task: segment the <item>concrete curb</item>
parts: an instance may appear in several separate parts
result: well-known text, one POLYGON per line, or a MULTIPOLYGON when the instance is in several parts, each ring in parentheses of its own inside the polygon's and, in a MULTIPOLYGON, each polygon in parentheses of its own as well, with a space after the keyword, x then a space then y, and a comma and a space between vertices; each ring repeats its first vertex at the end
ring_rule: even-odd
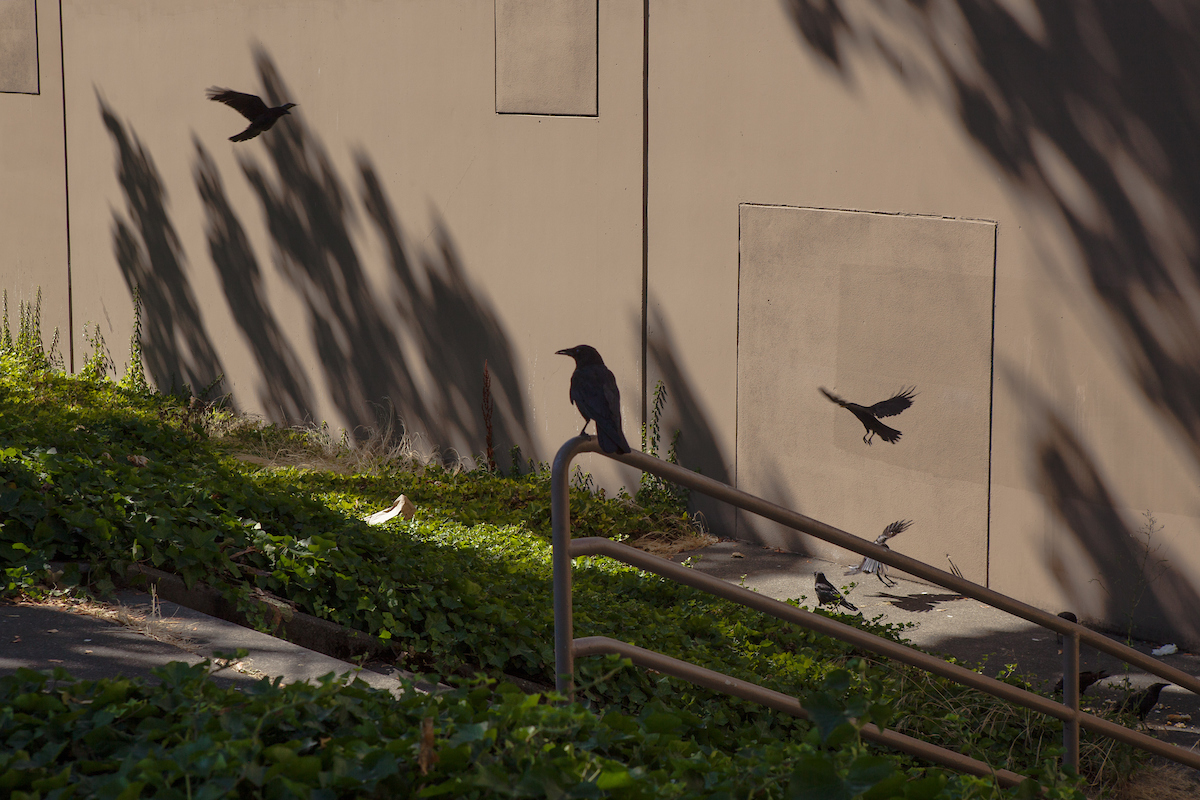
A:
MULTIPOLYGON (((261 591, 251 602, 272 624, 270 635, 316 652, 342 660, 396 656, 396 646, 383 643, 370 635, 297 610, 287 601, 261 591)), ((189 589, 181 577, 146 565, 134 564, 126 572, 125 580, 130 587, 148 590, 153 585, 156 596, 179 605, 253 630, 253 626, 247 616, 239 612, 236 605, 207 584, 198 583, 189 589)), ((505 679, 527 693, 547 694, 554 691, 554 687, 505 673, 505 679)), ((438 689, 450 689, 445 684, 438 684, 438 689)), ((412 675, 404 670, 396 670, 406 675, 412 675)))
MULTIPOLYGON (((272 623, 271 635, 300 646, 342 660, 394 653, 394 647, 366 634, 296 610, 286 601, 263 592, 249 601, 272 623)), ((199 612, 249 628, 254 628, 247 616, 239 612, 236 605, 210 586, 199 582, 189 589, 180 577, 149 566, 134 564, 127 571, 125 579, 130 587, 149 591, 152 586, 157 596, 199 612)))

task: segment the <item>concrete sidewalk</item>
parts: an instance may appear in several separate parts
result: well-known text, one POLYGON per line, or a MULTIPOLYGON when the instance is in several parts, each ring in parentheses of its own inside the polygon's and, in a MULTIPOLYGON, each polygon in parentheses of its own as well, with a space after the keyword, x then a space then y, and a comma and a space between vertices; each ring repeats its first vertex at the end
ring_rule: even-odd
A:
MULTIPOLYGON (((0 676, 24 667, 41 670, 63 667, 76 677, 91 679, 108 676, 150 676, 153 668, 176 660, 193 663, 244 648, 249 654, 218 676, 222 681, 245 682, 281 676, 285 681, 312 680, 329 673, 352 673, 375 687, 397 692, 401 686, 399 678, 412 676, 374 661, 367 669, 171 602, 154 600, 146 593, 125 590, 110 603, 0 604, 0 676)), ((821 570, 836 587, 857 583, 847 596, 867 619, 909 626, 904 634, 914 645, 931 652, 949 654, 992 675, 1011 663, 1037 687, 1048 691, 1061 676, 1061 661, 1054 634, 1033 624, 945 590, 894 575, 898 585, 888 588, 874 576, 842 576, 850 564, 838 564, 743 542, 727 541, 674 557, 678 563, 689 559, 695 569, 779 599, 801 599, 806 606, 814 607, 813 573, 821 570)), ((1176 743, 1192 746, 1200 741, 1200 698, 1180 688, 1168 687, 1146 722, 1176 743), (1189 714, 1193 721, 1183 727, 1167 726, 1167 714, 1189 714)), ((1125 678, 1138 689, 1158 679, 1137 670, 1127 671, 1117 659, 1084 646, 1080 656, 1082 670, 1108 669, 1111 677, 1088 690, 1089 699, 1121 700, 1128 692, 1119 685, 1125 678)), ((1161 660, 1188 673, 1200 675, 1200 656, 1179 652, 1161 660)), ((1134 647, 1145 654, 1161 643, 1135 642, 1134 647)))
MULTIPOLYGON (((939 587, 912 580, 893 570, 888 574, 897 584, 889 589, 874 575, 843 576, 845 571, 860 562, 835 563, 745 542, 727 540, 706 548, 681 554, 671 559, 680 563, 689 559, 694 569, 778 599, 797 599, 810 608, 817 606, 813 572, 821 571, 837 587, 857 584, 846 596, 868 620, 911 626, 902 634, 914 645, 929 652, 950 655, 993 676, 1010 663, 1039 689, 1049 692, 1062 675, 1062 660, 1054 633, 1035 624, 939 587)), ((1167 686, 1147 720, 1149 726, 1174 743, 1190 747, 1200 742, 1200 697, 1179 687, 1167 686), (1169 714, 1191 715, 1192 721, 1181 727, 1165 722, 1169 714)), ((1080 654, 1081 670, 1107 669, 1111 676, 1087 690, 1088 699, 1121 700, 1129 693, 1120 685, 1125 677, 1137 690, 1162 679, 1136 669, 1129 670, 1116 658, 1084 645, 1080 654)), ((1180 652, 1159 660, 1191 675, 1200 675, 1200 655, 1180 652)), ((1133 642, 1133 648, 1146 654, 1163 643, 1133 642)))
POLYGON ((249 654, 216 676, 223 682, 248 683, 267 677, 282 677, 285 681, 314 680, 331 672, 341 676, 350 673, 376 688, 400 691, 400 677, 412 677, 398 670, 388 674, 365 669, 269 635, 165 601, 156 601, 147 593, 124 590, 110 603, 80 603, 71 601, 35 604, 0 604, 0 675, 10 674, 23 667, 41 671, 61 667, 80 679, 125 676, 152 677, 152 669, 176 660, 194 664, 220 653, 232 654, 242 648, 249 654))

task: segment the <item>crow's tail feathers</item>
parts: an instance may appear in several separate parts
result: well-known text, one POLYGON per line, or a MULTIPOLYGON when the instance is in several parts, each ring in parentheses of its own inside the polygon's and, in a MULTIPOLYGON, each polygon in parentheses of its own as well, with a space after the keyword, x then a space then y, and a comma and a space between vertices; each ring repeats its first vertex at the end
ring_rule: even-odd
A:
POLYGON ((873 420, 869 427, 870 432, 878 436, 885 442, 895 444, 901 437, 901 432, 888 426, 877 420, 873 420))
POLYGON ((613 430, 608 426, 597 425, 597 436, 599 445, 602 451, 606 453, 626 454, 632 451, 621 429, 613 430))

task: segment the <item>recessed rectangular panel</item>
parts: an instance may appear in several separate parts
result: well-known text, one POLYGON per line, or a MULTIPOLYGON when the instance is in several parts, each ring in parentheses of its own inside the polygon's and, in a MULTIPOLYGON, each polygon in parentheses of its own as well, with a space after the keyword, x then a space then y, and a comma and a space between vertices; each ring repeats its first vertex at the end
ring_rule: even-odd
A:
MULTIPOLYGON (((740 209, 737 486, 872 541, 890 521, 912 518, 914 525, 891 545, 897 550, 948 570, 947 554, 969 579, 986 582, 995 224, 981 221, 744 204, 740 209), (821 386, 850 402, 869 407, 907 387, 916 387, 911 407, 881 421, 902 433, 898 442, 863 441, 866 429, 851 412, 825 399, 821 386)), ((738 535, 851 563, 858 562, 855 555, 743 513, 738 520, 738 535)))
POLYGON ((0 0, 0 92, 38 94, 39 90, 38 61, 35 0, 0 0))
POLYGON ((495 0, 496 52, 496 109, 498 113, 582 116, 597 116, 598 25, 597 0, 495 0))

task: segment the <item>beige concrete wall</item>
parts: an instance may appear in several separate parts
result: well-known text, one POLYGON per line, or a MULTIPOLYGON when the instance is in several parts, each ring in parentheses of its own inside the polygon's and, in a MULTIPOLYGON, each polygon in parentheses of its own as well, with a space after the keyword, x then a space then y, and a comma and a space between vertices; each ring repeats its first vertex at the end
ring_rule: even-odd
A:
MULTIPOLYGON (((649 2, 647 171, 643 185, 643 3, 629 0, 595 4, 596 117, 502 114, 496 48, 563 39, 557 32, 505 27, 506 10, 537 8, 538 0, 379 3, 371 0, 183 3, 63 0, 68 171, 64 172, 56 6, 39 3, 40 95, 0 95, 6 285, 47 291, 45 319, 64 326, 68 177, 76 350, 84 321, 97 322, 121 365, 131 325, 131 285, 144 291, 149 369, 160 384, 222 382, 241 408, 281 419, 310 417, 361 430, 386 402, 432 444, 473 454, 483 449, 479 402, 484 358, 492 365, 499 440, 546 459, 580 424, 565 396, 571 363, 553 351, 585 341, 599 348, 620 379, 627 433, 637 438, 642 370, 670 387, 664 435, 679 429, 683 463, 826 515, 867 538, 899 516, 916 520, 895 547, 937 561, 939 551, 994 587, 1040 605, 1195 643, 1200 561, 1200 385, 1196 117, 1189 104, 1200 59, 1190 10, 1119 4, 776 2, 649 2), (744 210, 770 207, 955 222, 994 230, 994 305, 989 307, 980 252, 927 269, 921 237, 882 238, 869 259, 849 262, 858 240, 780 241, 807 257, 805 278, 838 275, 838 289, 821 305, 783 270, 740 297, 754 242, 744 210), (867 401, 916 382, 917 404, 897 421, 903 443, 863 449, 852 417, 822 400, 812 382, 867 401), (840 309, 818 354, 787 352, 792 385, 771 381, 771 340, 819 334, 812 320, 787 319, 796 329, 772 330, 761 310, 775 284, 799 311, 840 309), (245 120, 202 94, 213 84, 300 104, 270 132, 248 143, 227 142, 245 120), (840 310, 884 302, 883 277, 911 303, 885 373, 869 356, 884 317, 867 313, 860 329, 840 310), (945 284, 958 275, 975 286, 960 305, 945 284), (817 444, 800 448, 779 429, 784 413, 795 430, 817 444), (1149 508, 1159 520, 1147 547, 1139 529, 1149 508), (989 389, 986 453, 982 435, 983 388, 989 389), (863 475, 883 485, 879 494, 861 490, 863 475)), ((765 536, 727 511, 699 503, 720 531, 765 536)), ((608 485, 635 476, 600 470, 608 485)), ((559 52, 549 63, 585 64, 559 52)))
MULTIPOLYGON (((1051 609, 1069 607, 1119 626, 1132 613, 1145 635, 1199 638, 1193 612, 1200 572, 1197 426, 1195 189, 1171 170, 1194 171, 1187 138, 1197 133, 1195 120, 1166 110, 1187 95, 1196 46, 1174 19, 1066 3, 1044 11, 1024 4, 809 3, 697 4, 667 0, 652 4, 650 27, 650 343, 659 335, 677 344, 667 369, 694 397, 686 423, 708 464, 741 477, 738 316, 739 206, 746 203, 994 220, 997 224, 995 335, 988 570, 991 586, 1051 609), (1153 509, 1164 528, 1153 536, 1148 557, 1137 535, 1143 509, 1153 509)), ((896 547, 930 551, 959 535, 945 526, 914 527, 896 547)), ((780 495, 805 492, 783 472, 780 495)), ((820 411, 816 427, 847 422, 820 411)), ((873 537, 890 516, 881 521, 853 532, 873 537)), ((839 496, 852 499, 850 479, 839 496)), ((803 469, 824 470, 814 459, 803 469)))
POLYGON ((603 118, 501 115, 496 112, 496 17, 491 2, 230 2, 172 6, 132 0, 112 3, 65 3, 73 192, 72 231, 80 259, 77 318, 99 320, 109 341, 124 343, 131 323, 130 285, 137 281, 146 297, 151 368, 160 385, 175 380, 200 388, 221 373, 240 406, 275 418, 308 416, 352 429, 373 424, 380 404, 390 403, 428 444, 470 456, 483 452, 481 396, 484 359, 491 370, 499 462, 508 466, 508 443, 521 444, 525 456, 546 459, 583 422, 566 399, 572 362, 553 351, 585 342, 597 347, 621 380, 627 429, 636 432, 640 414, 641 168, 641 3, 605 3, 598 19, 605 80, 599 88, 603 118), (272 131, 246 143, 226 141, 246 123, 233 109, 205 100, 204 89, 214 84, 299 104, 272 131))
POLYGON ((61 352, 69 358, 67 338, 69 305, 66 227, 66 188, 64 167, 61 65, 58 43, 58 4, 45 2, 36 4, 38 34, 31 43, 25 15, 34 3, 13 3, 19 13, 7 18, 22 25, 22 30, 13 34, 21 54, 20 63, 3 65, 3 69, 13 68, 11 88, 30 93, 0 92, 0 211, 0 242, 4 242, 0 263, 0 288, 8 291, 10 320, 15 325, 20 302, 34 302, 39 286, 42 292, 42 325, 44 342, 49 345, 56 326, 62 332, 61 352), (38 50, 36 62, 40 74, 30 81, 27 46, 36 43, 38 50))

